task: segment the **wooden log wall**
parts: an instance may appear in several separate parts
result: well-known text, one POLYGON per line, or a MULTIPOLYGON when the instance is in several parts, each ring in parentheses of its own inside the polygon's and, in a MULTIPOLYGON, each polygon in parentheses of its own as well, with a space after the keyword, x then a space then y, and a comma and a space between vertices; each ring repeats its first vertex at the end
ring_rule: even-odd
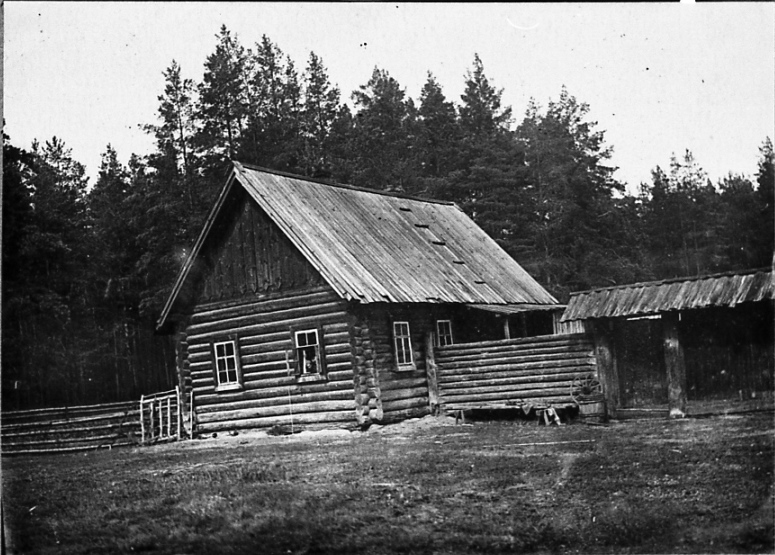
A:
POLYGON ((427 332, 435 329, 435 316, 425 307, 383 307, 363 309, 362 319, 367 322, 379 387, 383 423, 394 422, 414 417, 420 417, 430 413, 425 355, 425 344, 427 332), (415 367, 410 370, 399 370, 396 363, 393 330, 393 321, 409 321, 413 356, 415 367))
POLYGON ((195 434, 237 428, 262 428, 276 425, 293 426, 295 430, 328 427, 357 427, 350 327, 352 323, 347 312, 347 305, 328 288, 317 288, 309 291, 271 299, 215 307, 211 305, 195 309, 183 337, 193 393, 195 420, 195 434), (318 339, 324 347, 326 381, 299 383, 290 360, 294 349, 291 329, 317 328, 319 325, 324 335, 318 339), (216 391, 210 342, 227 339, 231 335, 238 336, 243 389, 234 391, 216 391))
POLYGON ((20 455, 62 453, 132 445, 139 443, 140 422, 139 416, 139 401, 124 402, 96 405, 2 412, 2 455, 20 455))
POLYGON ((437 371, 442 408, 471 408, 501 405, 561 406, 574 404, 569 392, 574 378, 597 373, 593 342, 587 335, 560 335, 453 345, 437 348, 436 355, 437 371))
POLYGON ((354 385, 356 405, 356 418, 359 425, 365 427, 374 422, 380 422, 383 418, 383 411, 379 378, 379 374, 375 365, 375 351, 371 336, 369 322, 358 309, 353 307, 351 311, 351 348, 354 370, 354 385))

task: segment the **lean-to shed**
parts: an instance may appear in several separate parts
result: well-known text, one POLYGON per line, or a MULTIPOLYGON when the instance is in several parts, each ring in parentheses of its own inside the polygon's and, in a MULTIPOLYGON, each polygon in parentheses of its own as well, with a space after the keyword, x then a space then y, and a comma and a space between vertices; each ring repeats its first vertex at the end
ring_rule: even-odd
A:
POLYGON ((773 300, 775 296, 775 283, 770 268, 626 285, 572 293, 560 323, 583 322, 588 330, 594 331, 600 375, 606 386, 609 411, 663 407, 675 415, 686 414, 687 404, 717 401, 730 401, 772 397, 773 383, 773 300))
POLYGON ((182 268, 158 323, 158 330, 176 336, 178 375, 187 404, 192 397, 198 430, 207 431, 237 427, 260 427, 291 424, 298 427, 355 426, 427 414, 431 410, 425 360, 435 345, 502 337, 510 314, 540 309, 552 319, 547 307, 557 308, 557 301, 454 204, 332 184, 235 163, 195 245, 182 268))

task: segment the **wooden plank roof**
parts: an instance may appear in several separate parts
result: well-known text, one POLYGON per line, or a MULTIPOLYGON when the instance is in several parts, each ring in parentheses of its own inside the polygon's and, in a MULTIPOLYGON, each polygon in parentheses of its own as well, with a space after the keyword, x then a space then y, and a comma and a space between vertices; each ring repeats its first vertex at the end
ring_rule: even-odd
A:
POLYGON ((741 303, 762 301, 775 299, 775 284, 771 269, 756 269, 747 271, 633 284, 572 293, 566 309, 560 321, 580 320, 598 318, 612 318, 655 314, 671 311, 715 307, 733 307, 741 303))
POLYGON ((455 204, 415 198, 340 185, 333 185, 234 162, 234 167, 201 235, 182 270, 160 319, 159 326, 163 325, 217 215, 231 186, 238 183, 320 273, 329 285, 344 299, 362 303, 385 302, 406 302, 557 305, 557 301, 455 204))

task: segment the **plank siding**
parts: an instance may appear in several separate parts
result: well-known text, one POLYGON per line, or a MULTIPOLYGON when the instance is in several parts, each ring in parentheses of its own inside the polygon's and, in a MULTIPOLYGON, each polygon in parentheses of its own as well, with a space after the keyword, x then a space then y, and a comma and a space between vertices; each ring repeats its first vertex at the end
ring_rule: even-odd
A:
POLYGON ((190 379, 193 388, 197 432, 206 433, 238 428, 257 428, 291 424, 295 429, 337 426, 352 427, 357 426, 349 318, 346 304, 332 292, 314 288, 308 292, 220 307, 209 304, 195 309, 185 330, 190 379), (301 383, 295 374, 293 330, 310 327, 322 330, 319 340, 323 348, 326 365, 325 381, 301 383), (211 342, 225 339, 236 334, 239 339, 239 353, 243 386, 239 391, 217 391, 212 364, 211 342))
POLYGON ((551 405, 572 405, 570 391, 574 378, 596 373, 596 365, 592 341, 586 335, 564 335, 511 340, 505 340, 453 345, 437 348, 436 353, 437 373, 442 407, 480 407, 486 405, 542 406, 551 405))
POLYGON ((241 187, 230 200, 232 208, 223 214, 228 216, 218 221, 205 255, 206 265, 210 271, 206 271, 199 289, 199 302, 215 302, 243 298, 280 291, 303 290, 324 283, 321 276, 241 187))

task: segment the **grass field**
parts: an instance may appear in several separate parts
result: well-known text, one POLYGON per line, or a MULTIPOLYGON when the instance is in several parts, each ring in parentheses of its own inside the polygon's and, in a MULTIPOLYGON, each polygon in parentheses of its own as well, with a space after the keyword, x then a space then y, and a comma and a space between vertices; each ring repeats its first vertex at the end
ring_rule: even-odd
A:
POLYGON ((457 425, 451 420, 430 418, 354 433, 308 433, 275 438, 252 433, 168 445, 54 456, 3 459, 3 497, 8 553, 270 553, 722 553, 773 552, 773 413, 740 416, 668 421, 633 421, 602 426, 570 425, 550 428, 523 421, 496 421, 457 425))

